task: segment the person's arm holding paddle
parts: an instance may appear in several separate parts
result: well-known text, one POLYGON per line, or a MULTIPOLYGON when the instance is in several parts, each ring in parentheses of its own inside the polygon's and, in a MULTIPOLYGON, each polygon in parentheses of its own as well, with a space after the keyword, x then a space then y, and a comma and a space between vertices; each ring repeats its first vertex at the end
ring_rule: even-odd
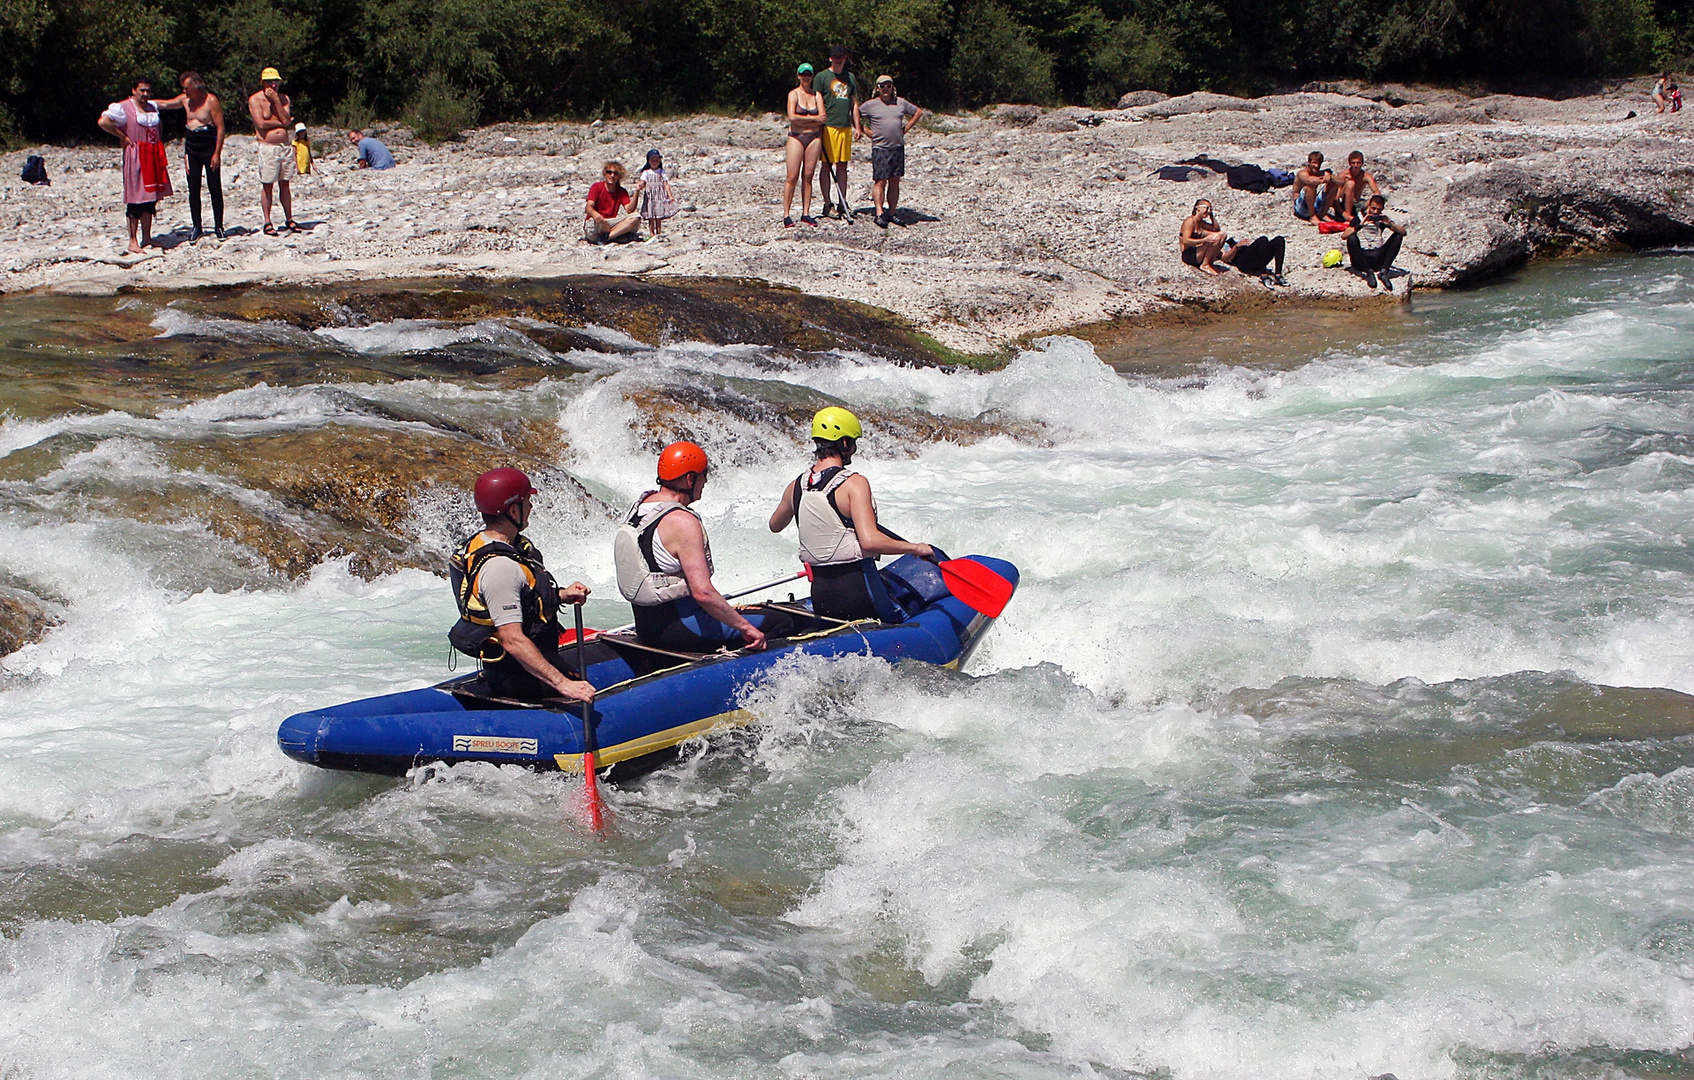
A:
POLYGON ((534 643, 523 631, 521 623, 515 622, 496 627, 495 635, 503 649, 534 677, 553 687, 560 697, 573 701, 592 702, 594 698, 594 687, 588 682, 571 679, 547 661, 534 643))
POLYGON ((748 649, 761 650, 766 646, 766 635, 723 598, 712 582, 705 551, 704 532, 700 522, 690 513, 668 513, 658 524, 657 531, 659 538, 680 564, 692 598, 706 613, 740 632, 748 649))
POLYGON ((928 544, 908 542, 890 537, 878 528, 876 508, 868 480, 863 475, 855 474, 842 483, 835 493, 836 503, 852 523, 861 551, 870 556, 911 554, 926 559, 934 558, 933 548, 928 544))

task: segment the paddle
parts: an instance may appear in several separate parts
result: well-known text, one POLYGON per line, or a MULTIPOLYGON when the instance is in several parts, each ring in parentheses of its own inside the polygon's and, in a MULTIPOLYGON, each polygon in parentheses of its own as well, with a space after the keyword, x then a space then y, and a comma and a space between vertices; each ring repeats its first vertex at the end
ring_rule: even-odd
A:
MULTIPOLYGON (((584 792, 587 803, 591 829, 596 833, 602 833, 604 828, 602 808, 597 785, 595 758, 598 749, 592 715, 592 702, 582 702, 583 735, 584 743, 583 764, 585 780, 584 792)), ((583 680, 587 680, 587 671, 582 609, 581 602, 574 605, 577 657, 579 673, 583 680)))
POLYGON ((812 579, 813 573, 810 565, 806 565, 799 571, 747 589, 724 595, 723 599, 728 600, 747 595, 780 585, 801 578, 812 579))
POLYGON ((1008 580, 986 566, 970 559, 951 559, 937 564, 946 585, 954 597, 978 612, 991 618, 997 618, 1002 612, 1012 596, 1015 586, 1008 580))

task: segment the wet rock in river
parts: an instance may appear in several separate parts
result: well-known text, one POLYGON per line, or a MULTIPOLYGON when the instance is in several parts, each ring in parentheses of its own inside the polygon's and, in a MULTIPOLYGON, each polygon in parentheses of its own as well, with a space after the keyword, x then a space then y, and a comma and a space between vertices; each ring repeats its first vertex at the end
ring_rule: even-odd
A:
POLYGON ((0 655, 7 655, 26 645, 39 641, 51 627, 58 625, 61 619, 52 605, 27 591, 0 585, 0 655))

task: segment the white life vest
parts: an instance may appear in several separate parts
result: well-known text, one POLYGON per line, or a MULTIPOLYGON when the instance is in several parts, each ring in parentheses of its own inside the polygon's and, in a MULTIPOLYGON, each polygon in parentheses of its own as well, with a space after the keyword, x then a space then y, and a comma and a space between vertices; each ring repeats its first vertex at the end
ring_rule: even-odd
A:
POLYGON ((809 565, 838 565, 856 562, 867 558, 861 547, 856 533, 849 520, 837 508, 833 499, 835 491, 849 478, 857 474, 839 466, 825 472, 822 487, 812 487, 810 473, 802 474, 795 482, 794 516, 798 527, 800 560, 809 565))
MULTIPOLYGON (((700 518, 692 509, 671 501, 643 502, 653 491, 641 496, 631 508, 614 539, 614 559, 619 591, 626 600, 639 607, 655 606, 692 595, 679 562, 663 545, 655 533, 658 523, 667 513, 680 510, 700 518)), ((705 538, 705 552, 708 574, 714 569, 709 540, 705 538)))

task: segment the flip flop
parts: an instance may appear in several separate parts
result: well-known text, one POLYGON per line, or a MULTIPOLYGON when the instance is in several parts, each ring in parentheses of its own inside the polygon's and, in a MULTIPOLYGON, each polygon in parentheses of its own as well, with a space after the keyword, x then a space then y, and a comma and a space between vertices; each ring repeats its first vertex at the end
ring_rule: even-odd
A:
POLYGON ((277 228, 271 222, 266 222, 263 228, 264 235, 275 237, 279 235, 277 228))

